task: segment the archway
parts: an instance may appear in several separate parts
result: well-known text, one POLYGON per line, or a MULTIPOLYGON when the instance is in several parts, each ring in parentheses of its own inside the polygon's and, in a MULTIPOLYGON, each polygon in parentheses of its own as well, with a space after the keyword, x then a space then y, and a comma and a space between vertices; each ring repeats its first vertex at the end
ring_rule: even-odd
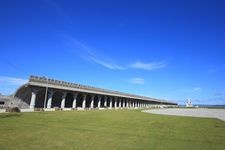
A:
POLYGON ((98 106, 98 96, 95 96, 94 99, 94 108, 97 108, 98 106))
POLYGON ((77 96, 76 103, 76 107, 82 107, 83 98, 83 94, 81 93, 80 92, 77 96))
POLYGON ((104 107, 104 101, 105 99, 103 95, 100 99, 101 100, 100 103, 100 107, 104 107))
POLYGON ((115 98, 112 98, 112 107, 115 107, 115 98))
POLYGON ((110 107, 110 97, 107 97, 106 101, 107 99, 106 107, 110 107))
POLYGON ((65 108, 72 108, 72 104, 74 99, 74 95, 72 93, 68 93, 65 99, 65 108))
POLYGON ((36 97, 35 104, 35 108, 44 108, 45 94, 45 89, 41 88, 43 89, 38 90, 36 97))
POLYGON ((91 95, 87 95, 86 98, 86 106, 84 107, 89 108, 90 108, 91 102, 91 95))
POLYGON ((60 108, 61 107, 62 95, 64 93, 62 93, 58 91, 54 92, 54 93, 52 97, 52 108, 56 107, 60 108))

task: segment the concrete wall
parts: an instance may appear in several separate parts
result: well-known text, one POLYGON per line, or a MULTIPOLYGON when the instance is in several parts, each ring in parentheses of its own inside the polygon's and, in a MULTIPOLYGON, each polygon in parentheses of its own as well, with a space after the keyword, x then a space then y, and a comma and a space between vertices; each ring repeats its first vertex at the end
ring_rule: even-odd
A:
POLYGON ((7 107, 10 105, 10 101, 12 97, 13 96, 8 96, 0 95, 0 102, 1 102, 5 103, 3 104, 4 105, 0 104, 0 109, 7 107))

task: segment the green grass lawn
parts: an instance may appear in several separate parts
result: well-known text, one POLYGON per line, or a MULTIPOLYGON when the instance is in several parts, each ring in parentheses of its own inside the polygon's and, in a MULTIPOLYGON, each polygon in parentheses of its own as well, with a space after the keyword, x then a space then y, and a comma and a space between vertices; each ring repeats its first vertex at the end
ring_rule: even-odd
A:
POLYGON ((140 149, 155 150, 159 149, 184 150, 200 149, 205 150, 225 150, 225 122, 215 119, 201 118, 183 117, 156 115, 139 112, 141 110, 111 110, 99 111, 95 111, 79 111, 57 112, 44 112, 22 113, 16 113, 0 114, 0 150, 9 149, 20 149, 24 150, 27 149, 31 150, 36 149, 42 150, 43 149, 79 149, 88 150, 92 149, 96 150, 103 149, 119 149, 123 150, 130 149, 140 149))

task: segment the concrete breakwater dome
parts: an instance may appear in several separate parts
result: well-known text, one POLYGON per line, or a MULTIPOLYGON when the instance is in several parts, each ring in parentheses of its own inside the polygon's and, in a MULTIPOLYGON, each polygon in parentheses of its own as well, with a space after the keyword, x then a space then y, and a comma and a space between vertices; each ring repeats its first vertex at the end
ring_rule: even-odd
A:
POLYGON ((176 103, 167 101, 153 98, 135 95, 116 91, 103 89, 99 88, 72 83, 68 82, 45 78, 45 77, 34 76, 30 76, 28 83, 25 84, 18 88, 18 89, 13 96, 11 100, 11 104, 22 109, 44 108, 47 109, 62 108, 63 110, 70 109, 91 109, 98 108, 96 109, 106 108, 110 109, 115 108, 141 108, 153 106, 173 106, 178 104, 176 103))

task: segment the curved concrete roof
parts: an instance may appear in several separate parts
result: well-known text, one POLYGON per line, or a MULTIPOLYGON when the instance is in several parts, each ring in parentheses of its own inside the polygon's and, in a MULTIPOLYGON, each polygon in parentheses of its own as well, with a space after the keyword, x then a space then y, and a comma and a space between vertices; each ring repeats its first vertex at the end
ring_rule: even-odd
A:
POLYGON ((68 82, 52 79, 48 79, 45 77, 34 76, 30 76, 29 80, 28 85, 36 86, 53 88, 58 89, 73 91, 88 93, 98 94, 110 96, 121 97, 135 99, 143 100, 147 101, 151 101, 163 103, 177 105, 177 103, 169 101, 158 99, 142 96, 126 93, 116 91, 112 90, 105 89, 89 86, 79 84, 75 83, 68 82))

